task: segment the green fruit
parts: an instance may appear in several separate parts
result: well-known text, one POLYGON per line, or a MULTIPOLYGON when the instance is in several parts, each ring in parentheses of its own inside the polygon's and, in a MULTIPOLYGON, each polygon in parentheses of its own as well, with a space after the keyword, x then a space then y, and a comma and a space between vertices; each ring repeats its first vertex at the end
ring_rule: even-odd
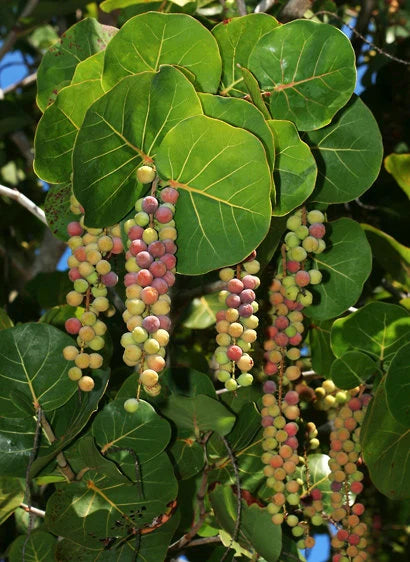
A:
POLYGON ((131 398, 129 399, 127 399, 124 403, 124 407, 125 411, 129 413, 133 413, 137 410, 139 406, 139 402, 137 399, 131 398))
POLYGON ((251 385, 253 381, 253 376, 249 373, 242 373, 238 378, 237 380, 238 384, 245 387, 251 385))
POLYGON ((88 343, 88 347, 94 351, 98 351, 104 348, 104 339, 100 336, 96 336, 88 343))
POLYGON ((89 286, 88 282, 84 279, 78 279, 74 281, 74 290, 79 293, 85 293, 87 290, 89 286))
POLYGON ((317 210, 313 210, 308 212, 307 217, 307 221, 311 224, 318 223, 322 223, 325 221, 325 217, 323 213, 321 211, 317 210))
POLYGON ((317 269, 311 269, 310 271, 309 269, 310 283, 313 285, 320 284, 322 280, 322 273, 317 269))
POLYGON ((235 379, 231 378, 225 382, 225 388, 230 391, 233 391, 237 389, 238 385, 235 379))
POLYGON ((301 240, 304 240, 309 234, 309 230, 306 226, 302 225, 298 227, 295 232, 296 236, 301 240))
POLYGON ((216 376, 219 381, 223 383, 224 383, 230 379, 231 375, 231 373, 227 371, 220 369, 216 371, 216 376))
POLYGON ((303 247, 299 246, 298 247, 292 248, 289 253, 292 259, 292 260, 300 262, 305 260, 307 256, 307 252, 306 251, 303 247))
POLYGON ((288 230, 295 231, 302 224, 301 217, 295 215, 291 215, 287 220, 286 226, 288 230))
POLYGON ((302 243, 302 247, 309 253, 314 252, 318 249, 319 245, 318 240, 315 238, 311 236, 307 236, 303 241, 302 243))
POLYGON ((146 184, 151 183, 155 178, 155 174, 156 176, 155 170, 149 166, 146 165, 142 165, 137 171, 137 178, 140 183, 146 184))
POLYGON ((288 232, 286 235, 284 240, 287 247, 290 248, 296 247, 299 246, 300 242, 300 241, 297 235, 293 232, 288 232))
POLYGON ((144 227, 148 225, 150 220, 148 214, 142 211, 141 211, 137 213, 134 218, 135 223, 139 226, 144 227))

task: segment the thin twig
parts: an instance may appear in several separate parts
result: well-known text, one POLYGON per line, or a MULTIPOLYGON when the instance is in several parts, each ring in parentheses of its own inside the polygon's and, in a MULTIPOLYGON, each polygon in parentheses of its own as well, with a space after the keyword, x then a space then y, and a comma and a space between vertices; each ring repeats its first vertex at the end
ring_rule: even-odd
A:
POLYGON ((199 539, 197 539, 190 541, 191 542, 185 546, 187 547, 191 547, 200 546, 206 544, 221 542, 221 539, 218 534, 217 536, 206 537, 199 539))
MULTIPOLYGON (((77 478, 75 474, 72 470, 71 467, 65 457, 64 453, 60 452, 56 457, 57 465, 58 463, 59 468, 68 481, 73 481, 77 478)), ((57 439, 48 421, 45 416, 43 411, 41 409, 41 424, 46 435, 50 443, 54 443, 57 439)))
POLYGON ((24 207, 35 216, 48 227, 46 217, 44 211, 22 193, 15 189, 12 189, 2 185, 0 185, 0 194, 14 200, 18 203, 24 207))
POLYGON ((255 8, 254 12, 257 13, 264 13, 270 10, 276 2, 276 0, 261 0, 261 2, 259 2, 255 8))
POLYGON ((46 514, 44 510, 39 509, 24 503, 22 503, 18 506, 21 508, 25 511, 33 514, 40 517, 44 518, 46 514))
POLYGON ((233 467, 235 478, 236 488, 237 502, 237 506, 236 519, 234 529, 232 534, 230 543, 222 557, 220 562, 224 561, 228 554, 233 542, 237 540, 237 538, 240 526, 241 512, 242 508, 241 493, 240 480, 238 468, 233 452, 228 441, 224 436, 220 435, 220 437, 224 444, 227 451, 233 467))
POLYGON ((21 13, 15 25, 4 40, 2 45, 0 49, 0 60, 4 57, 6 53, 10 51, 13 47, 18 38, 18 31, 19 25, 22 20, 30 15, 34 10, 38 4, 39 0, 28 0, 27 4, 21 13))

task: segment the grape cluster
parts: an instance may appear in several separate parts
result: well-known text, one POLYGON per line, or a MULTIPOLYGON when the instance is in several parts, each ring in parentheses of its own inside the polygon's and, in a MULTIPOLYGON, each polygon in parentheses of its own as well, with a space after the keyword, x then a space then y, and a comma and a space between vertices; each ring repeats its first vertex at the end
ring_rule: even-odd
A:
MULTIPOLYGON (((109 259, 112 254, 118 254, 122 252, 123 248, 118 225, 105 229, 97 228, 89 228, 85 226, 83 217, 78 221, 69 222, 67 229, 69 236, 68 245, 73 253, 68 257, 69 277, 75 287, 68 293, 66 299, 68 304, 75 307, 85 307, 79 318, 75 317, 69 318, 65 323, 66 332, 77 336, 77 345, 66 346, 63 351, 63 355, 67 360, 74 361, 75 365, 69 369, 68 375, 71 380, 77 381, 80 389, 84 391, 91 391, 94 387, 94 381, 91 376, 84 375, 83 371, 87 369, 97 369, 102 366, 103 358, 99 352, 104 346, 104 335, 107 329, 106 325, 99 317, 102 312, 109 317, 115 312, 107 297, 107 287, 114 287, 118 281, 118 276, 112 271, 109 259)), ((72 205, 75 210, 79 210, 79 204, 73 201, 72 205)))
MULTIPOLYGON (((328 412, 328 419, 332 420, 336 417, 339 407, 344 405, 350 397, 350 393, 346 391, 338 389, 332 380, 327 379, 322 382, 322 384, 314 389, 315 396, 314 407, 316 409, 328 412)), ((353 393, 357 392, 357 389, 354 389, 353 393)))
POLYGON ((333 422, 334 428, 330 435, 330 454, 329 467, 331 471, 329 475, 332 493, 330 498, 332 508, 331 519, 340 527, 332 540, 332 546, 336 552, 332 559, 333 562, 361 562, 367 559, 366 547, 367 543, 364 537, 367 527, 365 523, 360 521, 360 517, 364 512, 364 505, 360 503, 352 503, 352 497, 362 492, 363 488, 362 480, 364 475, 357 467, 361 450, 359 441, 360 435, 360 425, 364 418, 366 408, 371 398, 368 394, 358 394, 356 389, 356 396, 352 396, 345 405, 341 407, 333 422))
MULTIPOLYGON (((128 238, 125 267, 127 271, 124 280, 126 288, 126 309, 122 315, 129 331, 122 335, 121 343, 124 348, 123 359, 128 366, 139 366, 140 383, 148 394, 155 396, 160 392, 159 373, 165 368, 165 347, 169 340, 170 319, 168 315, 171 301, 167 291, 175 284, 176 248, 175 242, 177 235, 174 218, 175 206, 179 195, 178 191, 170 186, 160 191, 160 202, 153 189, 153 194, 140 199, 135 204, 136 215, 125 222, 124 228, 128 238)), ((130 401, 127 405, 127 412, 131 405, 130 401)))
POLYGON ((226 309, 217 312, 216 317, 216 342, 218 346, 215 351, 214 358, 217 366, 216 373, 217 379, 224 384, 228 390, 235 390, 239 385, 248 386, 252 384, 254 378, 250 372, 254 364, 252 357, 248 354, 257 338, 256 329, 258 325, 258 319, 255 314, 259 307, 255 299, 255 290, 260 286, 260 279, 255 275, 259 272, 260 264, 255 258, 257 252, 253 252, 247 259, 235 268, 226 267, 220 270, 219 275, 221 280, 226 283, 226 289, 220 292, 220 300, 226 305, 226 309), (237 368, 241 374, 236 378, 237 368))

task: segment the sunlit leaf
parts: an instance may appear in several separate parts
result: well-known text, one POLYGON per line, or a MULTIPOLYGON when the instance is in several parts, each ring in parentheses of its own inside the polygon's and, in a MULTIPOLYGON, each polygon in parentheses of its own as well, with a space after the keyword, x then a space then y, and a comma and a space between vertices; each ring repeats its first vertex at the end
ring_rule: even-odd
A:
POLYGON ((384 160, 384 165, 386 169, 394 178, 409 198, 410 198, 410 154, 391 154, 387 156, 384 160))
POLYGON ((193 329, 205 329, 213 325, 216 320, 216 313, 224 308, 224 303, 221 303, 217 294, 212 294, 210 295, 205 295, 201 297, 193 299, 183 323, 186 328, 193 329))
POLYGON ((11 477, 0 477, 0 524, 3 524, 7 519, 18 507, 23 500, 24 496, 24 482, 22 479, 11 477))
POLYGON ((380 372, 374 360, 367 355, 359 351, 348 351, 339 358, 335 359, 331 366, 330 375, 337 387, 346 390, 354 388, 366 382, 370 377, 380 373, 380 372))
POLYGON ((74 73, 71 83, 72 85, 89 80, 96 80, 101 78, 103 72, 103 68, 105 51, 101 51, 97 53, 80 62, 76 67, 74 73))

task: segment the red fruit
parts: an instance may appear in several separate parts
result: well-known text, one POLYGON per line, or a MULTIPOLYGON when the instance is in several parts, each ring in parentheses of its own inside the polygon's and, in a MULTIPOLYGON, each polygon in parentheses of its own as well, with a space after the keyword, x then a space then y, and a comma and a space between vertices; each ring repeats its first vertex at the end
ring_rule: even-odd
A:
POLYGON ((242 317, 246 318, 250 317, 253 313, 253 308, 251 304, 241 304, 238 309, 239 315, 242 317))
POLYGON ((322 498, 322 492, 317 488, 315 488, 311 490, 310 494, 313 500, 321 500, 322 498))
POLYGON ((348 538, 348 540, 349 544, 354 545, 358 545, 360 541, 360 536, 356 534, 351 534, 348 538))
POLYGON ((248 304, 252 303, 255 299, 256 297, 254 291, 251 289, 245 289, 239 294, 242 303, 248 304))
POLYGON ((166 253, 173 254, 175 254, 177 250, 177 247, 174 241, 170 239, 166 239, 162 241, 164 245, 166 253))
POLYGON ((149 270, 145 269, 141 269, 138 273, 137 271, 136 279, 137 277, 137 282, 141 287, 145 287, 149 286, 152 282, 153 280, 153 276, 149 270))
POLYGON ((232 279, 228 282, 227 287, 228 291, 235 294, 238 294, 242 292, 244 288, 242 281, 236 278, 235 278, 233 279, 232 279))
POLYGON ((300 268, 300 262, 295 261, 291 260, 292 261, 287 261, 286 266, 288 271, 292 273, 296 273, 300 268))
POLYGON ((352 511, 354 514, 359 516, 363 514, 365 510, 365 506, 363 504, 359 503, 352 505, 352 511))
POLYGON ((168 203, 175 204, 177 201, 179 196, 179 192, 175 189, 171 187, 167 187, 160 192, 161 199, 166 203, 168 203))
POLYGON ((241 357, 243 353, 241 348, 239 346, 235 345, 231 345, 227 350, 227 354, 228 358, 232 361, 238 361, 241 357))
POLYGON ((289 339, 289 344, 293 346, 298 346, 302 340, 302 335, 299 333, 298 333, 290 338, 289 339))
POLYGON ((299 443, 296 437, 292 436, 293 437, 289 437, 285 442, 285 444, 293 448, 293 449, 297 449, 299 443))
POLYGON ((351 398, 348 403, 348 407, 353 411, 357 411, 361 409, 362 405, 362 403, 360 399, 356 397, 352 398, 351 398))
POLYGON ((240 298, 238 295, 234 294, 231 294, 227 296, 225 302, 228 308, 238 308, 240 305, 240 298))
POLYGON ((160 261, 155 261, 150 265, 149 269, 151 273, 152 273, 154 277, 160 277, 164 276, 167 271, 166 265, 160 261))
POLYGON ((149 268, 153 261, 153 257, 151 255, 148 251, 140 251, 136 256, 136 262, 139 267, 144 268, 149 268))
POLYGON ((157 277, 159 278, 154 278, 151 284, 151 286, 157 290, 160 295, 165 294, 167 293, 169 288, 168 285, 164 279, 157 277))
POLYGON ((330 444, 330 448, 334 451, 341 451, 343 447, 343 444, 341 440, 337 439, 333 440, 332 440, 330 444))
POLYGON ((225 310, 221 310, 216 313, 216 322, 227 319, 226 318, 226 312, 225 310))
POLYGON ((135 225, 130 228, 128 232, 128 238, 131 240, 141 239, 143 234, 144 230, 141 226, 135 225))
POLYGON ((274 468, 280 468, 283 464, 283 458, 279 455, 274 455, 269 461, 270 466, 271 466, 274 468))
POLYGON ((264 416, 261 421, 262 427, 267 427, 273 425, 274 419, 272 416, 264 416))
POLYGON ((175 276, 172 272, 168 270, 163 276, 163 280, 167 283, 169 287, 172 287, 174 285, 175 281, 175 276))
POLYGON ((286 299, 285 298, 284 303, 290 311, 296 310, 298 307, 299 303, 295 302, 297 301, 292 301, 288 299, 286 299))
POLYGON ((288 343, 289 339, 287 335, 285 333, 281 332, 274 337, 274 339, 275 343, 279 346, 281 347, 285 347, 288 343))
POLYGON ((278 332, 278 328, 275 326, 269 326, 266 331, 268 339, 273 339, 276 335, 278 332))
POLYGON ((124 285, 127 287, 133 284, 137 284, 137 273, 133 272, 131 272, 124 275, 124 285))
POLYGON ((154 258, 161 257, 166 253, 165 244, 161 241, 156 241, 149 244, 148 249, 149 252, 154 258))
POLYGON ((284 427, 284 429, 289 436, 294 436, 297 434, 298 430, 298 425, 294 422, 288 422, 284 427))
POLYGON ((157 302, 159 293, 158 292, 153 286, 148 286, 143 289, 142 288, 140 299, 147 305, 151 305, 157 302))
POLYGON ((65 328, 68 333, 73 335, 78 334, 79 330, 81 329, 82 325, 79 319, 77 318, 70 318, 66 320, 65 324, 65 328))
POLYGON ((291 390, 287 392, 284 399, 290 405, 294 405, 298 404, 299 400, 299 394, 295 391, 291 390))
POLYGON ((102 276, 101 279, 102 283, 107 287, 114 287, 118 282, 118 276, 115 272, 111 271, 110 272, 102 276))
POLYGON ((359 494, 361 493, 363 489, 363 485, 361 482, 355 481, 353 482, 352 482, 350 486, 351 492, 355 494, 359 494))
POLYGON ((68 274, 70 280, 73 282, 76 280, 81 278, 81 274, 79 273, 78 268, 71 268, 68 274))
POLYGON ((343 529, 339 529, 336 536, 341 541, 345 541, 347 540, 349 536, 349 532, 347 530, 343 529))
POLYGON ((278 367, 276 364, 269 361, 269 362, 266 363, 264 367, 264 373, 269 376, 271 376, 277 373, 278 371, 278 367))
POLYGON ((156 332, 160 327, 160 323, 159 319, 155 316, 153 315, 149 315, 144 318, 142 323, 142 327, 150 333, 156 332))
POLYGON ((287 317, 285 316, 278 316, 275 321, 275 325, 278 329, 279 330, 285 330, 289 325, 289 321, 287 317))
POLYGON ((243 277, 242 282, 245 289, 251 289, 253 290, 257 288, 259 284, 259 280, 256 276, 250 275, 248 274, 243 277))
POLYGON ((147 250, 147 246, 145 242, 140 239, 136 239, 131 242, 131 244, 129 250, 132 255, 135 256, 139 253, 147 250))
POLYGON ((83 229, 78 221, 71 221, 67 226, 67 232, 69 236, 79 236, 83 233, 83 229))
POLYGON ((263 390, 265 394, 272 394, 275 392, 276 392, 277 387, 275 382, 270 380, 267 381, 266 380, 263 386, 263 390))
POLYGON ((164 224, 170 222, 173 218, 173 213, 171 209, 167 207, 163 206, 159 206, 155 214, 155 218, 159 223, 164 224))
POLYGON ((332 556, 332 562, 340 562, 341 558, 342 558, 342 554, 336 554, 332 556))
POLYGON ((325 226, 321 223, 315 223, 309 226, 309 234, 314 237, 320 239, 325 235, 326 230, 325 226))
POLYGON ((74 250, 74 255, 77 260, 81 262, 86 261, 86 251, 84 246, 80 246, 74 250))
POLYGON ((123 252, 123 250, 124 250, 122 241, 120 237, 112 237, 113 244, 113 248, 111 249, 111 253, 114 254, 119 254, 123 252))
POLYGON ((171 269, 175 267, 176 263, 176 258, 173 254, 165 253, 160 259, 160 261, 164 263, 166 265, 167 269, 171 269))
POLYGON ((158 200, 154 197, 152 196, 148 196, 143 199, 142 204, 142 210, 146 213, 151 214, 155 213, 158 208, 158 200))
POLYGON ((158 318, 160 322, 160 328, 168 331, 170 329, 171 325, 171 321, 169 317, 164 315, 159 315, 158 318))
POLYGON ((303 270, 301 270, 297 272, 295 276, 295 280, 296 284, 300 287, 304 287, 310 284, 310 276, 308 272, 303 270))

